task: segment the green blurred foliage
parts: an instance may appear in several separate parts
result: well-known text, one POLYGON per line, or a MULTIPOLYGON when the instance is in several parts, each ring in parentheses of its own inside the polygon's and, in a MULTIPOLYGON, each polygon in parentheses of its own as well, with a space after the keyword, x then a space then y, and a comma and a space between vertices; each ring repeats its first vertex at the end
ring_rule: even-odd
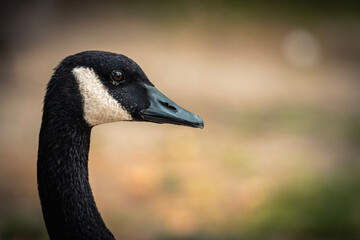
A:
POLYGON ((292 239, 355 239, 360 233, 360 194, 359 190, 360 182, 360 177, 357 171, 349 169, 342 171, 329 177, 321 179, 315 178, 307 181, 300 177, 296 181, 287 183, 283 188, 273 194, 273 196, 261 207, 257 211, 252 218, 248 219, 248 229, 246 229, 248 236, 255 239, 270 239, 283 236, 289 237, 292 239))
MULTIPOLYGON (((254 1, 236 0, 226 0, 222 1, 210 0, 211 1, 201 0, 194 1, 188 0, 179 1, 159 0, 148 1, 144 0, 136 1, 119 1, 111 0, 104 3, 116 7, 126 6, 130 9, 139 12, 162 18, 162 17, 179 18, 186 18, 190 12, 197 10, 207 12, 214 17, 236 17, 244 19, 253 19, 262 20, 270 17, 274 20, 286 19, 291 21, 294 20, 320 20, 332 17, 354 20, 359 18, 360 6, 359 1, 354 0, 342 1, 335 0, 325 1, 317 0, 313 1, 309 0, 297 1, 278 0, 269 2, 265 0, 254 1), (150 9, 152 11, 143 11, 150 9)), ((97 4, 99 2, 94 0, 92 2, 97 4)), ((64 4, 69 3, 63 0, 64 4)))
POLYGON ((0 222, 0 240, 41 240, 48 239, 47 233, 42 219, 40 216, 37 218, 33 215, 22 213, 14 214, 16 213, 11 213, 4 217, 0 222))

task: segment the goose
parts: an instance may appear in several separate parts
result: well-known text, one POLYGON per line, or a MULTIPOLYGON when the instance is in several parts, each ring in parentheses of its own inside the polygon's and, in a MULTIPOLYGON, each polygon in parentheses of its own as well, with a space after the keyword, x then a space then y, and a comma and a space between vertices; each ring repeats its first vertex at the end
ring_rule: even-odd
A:
POLYGON ((37 168, 38 191, 44 220, 47 231, 51 240, 63 239, 72 240, 92 239, 101 240, 116 239, 106 226, 97 208, 89 182, 88 171, 88 160, 91 130, 95 126, 106 123, 121 121, 138 121, 173 124, 199 128, 203 128, 204 124, 202 118, 182 108, 165 96, 152 84, 139 66, 132 59, 120 54, 101 51, 85 51, 67 57, 56 67, 47 87, 43 105, 42 121, 39 136, 39 142, 37 168))

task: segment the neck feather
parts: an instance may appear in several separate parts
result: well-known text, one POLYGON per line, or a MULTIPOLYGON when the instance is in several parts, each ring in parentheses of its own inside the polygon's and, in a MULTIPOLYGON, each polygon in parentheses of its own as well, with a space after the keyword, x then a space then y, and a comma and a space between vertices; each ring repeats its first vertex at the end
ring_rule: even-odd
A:
POLYGON ((44 110, 43 120, 40 132, 38 158, 38 187, 40 199, 46 226, 51 240, 52 239, 114 239, 113 235, 106 227, 96 206, 89 183, 88 172, 88 158, 91 129, 84 121, 77 121, 65 116, 56 116, 49 114, 44 110))

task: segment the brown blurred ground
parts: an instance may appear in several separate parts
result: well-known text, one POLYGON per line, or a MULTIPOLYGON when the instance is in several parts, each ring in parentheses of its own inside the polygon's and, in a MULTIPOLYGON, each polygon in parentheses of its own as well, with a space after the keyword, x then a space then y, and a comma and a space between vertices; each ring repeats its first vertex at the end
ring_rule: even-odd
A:
POLYGON ((94 2, 73 5, 69 2, 39 2, 23 5, 8 6, 9 14, 2 18, 2 45, 0 95, 0 208, 1 238, 6 239, 46 239, 36 188, 36 160, 38 135, 44 90, 54 68, 65 56, 85 50, 94 49, 123 53, 136 61, 156 86, 182 106, 202 116, 206 124, 203 131, 180 127, 139 123, 117 123, 100 126, 93 129, 90 157, 90 180, 99 209, 110 228, 119 239, 346 239, 355 239, 360 236, 359 153, 360 133, 359 96, 360 72, 360 22, 356 15, 356 4, 348 6, 345 13, 342 5, 321 11, 321 4, 314 5, 320 12, 314 11, 308 3, 300 14, 289 7, 290 13, 274 9, 267 10, 269 5, 233 6, 229 0, 226 5, 186 2, 178 5, 157 1, 152 5, 109 2, 101 6, 94 2))

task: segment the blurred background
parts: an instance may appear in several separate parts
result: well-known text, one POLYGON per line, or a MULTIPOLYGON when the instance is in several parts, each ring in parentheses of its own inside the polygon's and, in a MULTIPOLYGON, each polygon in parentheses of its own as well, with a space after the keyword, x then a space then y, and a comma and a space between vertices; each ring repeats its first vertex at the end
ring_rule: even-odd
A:
POLYGON ((118 239, 137 240, 170 239, 360 239, 360 106, 360 1, 354 1, 189 1, 94 1, 29 0, 1 2, 0 54, 0 239, 48 239, 44 225, 37 193, 36 168, 38 134, 41 121, 43 95, 54 68, 66 56, 80 51, 96 49, 125 54, 135 60, 159 89, 180 105, 202 116, 205 122, 205 129, 201 130, 175 126, 144 123, 116 123, 99 126, 93 129, 89 163, 91 184, 99 210, 108 226, 118 239))

